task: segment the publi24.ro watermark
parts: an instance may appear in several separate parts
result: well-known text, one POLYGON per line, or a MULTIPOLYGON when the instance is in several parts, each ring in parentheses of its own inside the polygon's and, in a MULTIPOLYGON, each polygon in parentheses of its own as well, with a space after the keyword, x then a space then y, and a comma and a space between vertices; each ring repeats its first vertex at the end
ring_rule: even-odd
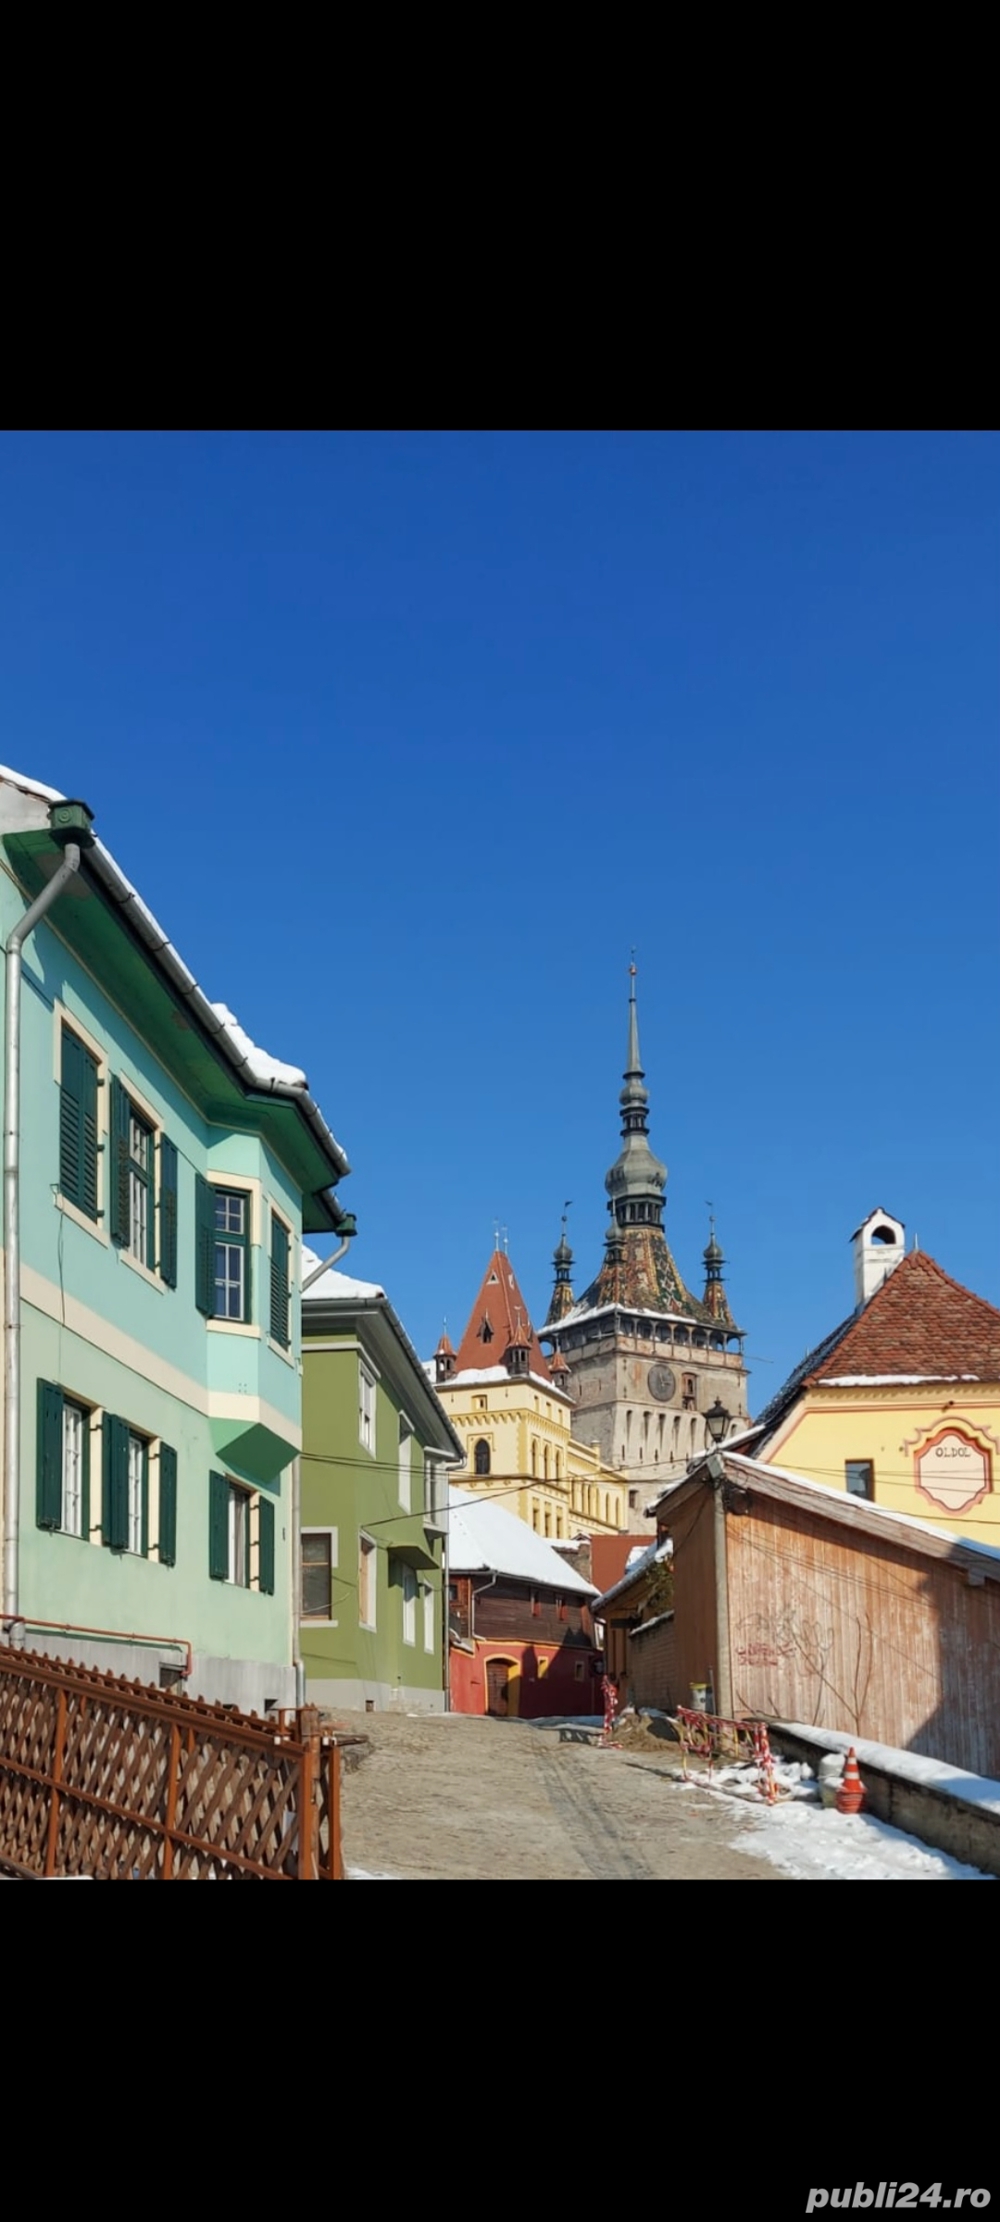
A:
POLYGON ((945 2195, 940 2181, 922 2190, 917 2183, 903 2181, 880 2182, 875 2188, 862 2183, 842 2188, 813 2188, 808 2191, 805 2212, 811 2214, 826 2207, 914 2210, 922 2203, 932 2208, 960 2208, 967 2205, 975 2209, 982 2209, 989 2205, 991 2195, 989 2189, 960 2187, 945 2195))

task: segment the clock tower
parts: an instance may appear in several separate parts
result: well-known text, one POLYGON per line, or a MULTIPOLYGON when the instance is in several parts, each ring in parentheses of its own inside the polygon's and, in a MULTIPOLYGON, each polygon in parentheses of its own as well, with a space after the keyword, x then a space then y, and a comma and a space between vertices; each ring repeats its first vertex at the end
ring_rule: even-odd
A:
POLYGON ((598 1445, 602 1458, 628 1478, 630 1512, 642 1514, 712 1441, 705 1415, 722 1407, 729 1435, 748 1423, 743 1336, 732 1317, 724 1284, 724 1258, 712 1224, 704 1255, 705 1278, 702 1298, 689 1294, 673 1258, 663 1226, 667 1168, 653 1153, 648 1134, 648 1094, 640 1058, 634 964, 630 970, 627 1064, 621 1094, 621 1151, 606 1176, 609 1223, 600 1270, 578 1301, 572 1297, 572 1255, 564 1233, 556 1254, 556 1286, 542 1335, 569 1370, 563 1377, 573 1399, 573 1434, 598 1445))

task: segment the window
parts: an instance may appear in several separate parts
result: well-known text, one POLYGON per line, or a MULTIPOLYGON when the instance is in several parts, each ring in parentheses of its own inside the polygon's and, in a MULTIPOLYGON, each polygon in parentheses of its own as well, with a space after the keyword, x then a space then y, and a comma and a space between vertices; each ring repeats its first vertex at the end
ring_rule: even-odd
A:
POLYGON ((408 1645, 416 1645, 416 1619, 417 1577, 410 1565, 404 1564, 402 1572, 402 1626, 403 1642, 408 1645))
POLYGON ((361 1533, 359 1541, 358 1616, 360 1624, 372 1630, 376 1628, 377 1572, 376 1545, 370 1537, 361 1533))
POLYGON ((62 1532, 79 1537, 83 1534, 84 1467, 87 1456, 89 1428, 89 1414, 78 1404, 64 1400, 62 1414, 62 1486, 61 1525, 62 1532))
POLYGON ((90 1537, 90 1411, 85 1405, 65 1397, 60 1387, 40 1381, 38 1385, 37 1431, 37 1488, 36 1517, 39 1527, 83 1538, 90 1537))
POLYGON ((127 1551, 135 1555, 142 1555, 145 1551, 145 1539, 144 1532, 148 1483, 148 1447, 145 1440, 130 1431, 128 1437, 128 1484, 127 1551))
POLYGON ((398 1457, 398 1500, 401 1508, 409 1513, 411 1507, 412 1453, 413 1434, 409 1421, 400 1413, 399 1420, 398 1457))
POLYGON ((262 1492, 255 1492, 219 1473, 210 1475, 209 1524, 209 1576, 245 1588, 272 1595, 275 1588, 275 1524, 274 1503, 262 1492))
POLYGON ((329 1529, 303 1533, 301 1548, 301 1616, 303 1621, 329 1622, 332 1618, 332 1575, 337 1562, 337 1530, 329 1529))
POLYGON ((61 1035, 59 1186, 62 1197, 96 1223, 100 1215, 98 1205, 98 1062, 75 1033, 64 1024, 61 1035))
POLYGON ((105 1412, 102 1423, 103 1496, 101 1528, 104 1545, 117 1552, 146 1556, 148 1548, 148 1503, 149 1441, 120 1418, 105 1412))
POLYGON ((489 1475, 491 1471, 491 1458, 490 1447, 486 1439, 479 1439, 475 1445, 474 1460, 474 1471, 476 1475, 484 1477, 489 1475))
POLYGON ((376 1445, 376 1387, 375 1378, 363 1361, 359 1359, 359 1441, 374 1457, 376 1445))
POLYGON ((874 1468, 872 1461, 855 1460, 845 1462, 845 1480, 847 1492, 860 1498, 874 1500, 874 1468))
POLYGON ((159 1275, 170 1286, 176 1286, 177 1254, 177 1150, 165 1136, 159 1135, 159 1225, 157 1229, 156 1196, 157 1128, 116 1077, 111 1083, 112 1176, 110 1186, 110 1234, 123 1253, 151 1272, 157 1265, 157 1232, 159 1236, 159 1275))
POLYGON ((153 1164, 154 1136, 152 1127, 129 1104, 128 1122, 129 1252, 138 1262, 148 1267, 153 1266, 153 1164))
POLYGON ((433 1655, 435 1650, 435 1625, 434 1590, 426 1585, 423 1592, 423 1647, 426 1654, 433 1655))
POLYGON ((250 1196, 244 1191, 216 1188, 199 1180, 199 1206, 200 1220, 199 1261, 204 1260, 201 1272, 202 1285, 197 1302, 207 1316, 233 1322, 249 1323, 251 1316, 250 1263, 250 1196))
POLYGON ((233 1483, 227 1483, 227 1580, 237 1586, 250 1587, 250 1496, 246 1490, 233 1483))
POLYGON ((290 1342, 290 1301, 289 1288, 290 1230, 282 1219, 272 1210, 271 1217, 270 1309, 270 1336, 283 1349, 288 1350, 290 1342))

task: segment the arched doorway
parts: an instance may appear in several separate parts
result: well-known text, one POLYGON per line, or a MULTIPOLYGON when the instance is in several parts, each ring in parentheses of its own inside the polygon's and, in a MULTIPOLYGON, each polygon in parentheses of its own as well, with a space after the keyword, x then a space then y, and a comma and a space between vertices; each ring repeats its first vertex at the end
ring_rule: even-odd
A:
POLYGON ((504 1657, 491 1657, 486 1662, 486 1682, 487 1712, 491 1717, 504 1718, 516 1717, 518 1713, 520 1680, 517 1664, 514 1660, 504 1657))

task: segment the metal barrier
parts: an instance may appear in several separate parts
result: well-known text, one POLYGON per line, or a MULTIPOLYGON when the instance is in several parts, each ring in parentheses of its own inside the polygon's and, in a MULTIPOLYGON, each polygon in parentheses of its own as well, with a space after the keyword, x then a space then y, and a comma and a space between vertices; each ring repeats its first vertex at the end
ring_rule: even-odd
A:
POLYGON ((759 1720, 732 1720, 704 1712, 678 1707, 675 1719, 682 1750, 682 1770, 686 1779, 688 1756, 707 1758, 710 1774, 716 1763, 722 1764, 755 1763, 757 1770, 757 1785, 761 1796, 770 1804, 777 1802, 779 1794, 766 1723, 759 1720))

